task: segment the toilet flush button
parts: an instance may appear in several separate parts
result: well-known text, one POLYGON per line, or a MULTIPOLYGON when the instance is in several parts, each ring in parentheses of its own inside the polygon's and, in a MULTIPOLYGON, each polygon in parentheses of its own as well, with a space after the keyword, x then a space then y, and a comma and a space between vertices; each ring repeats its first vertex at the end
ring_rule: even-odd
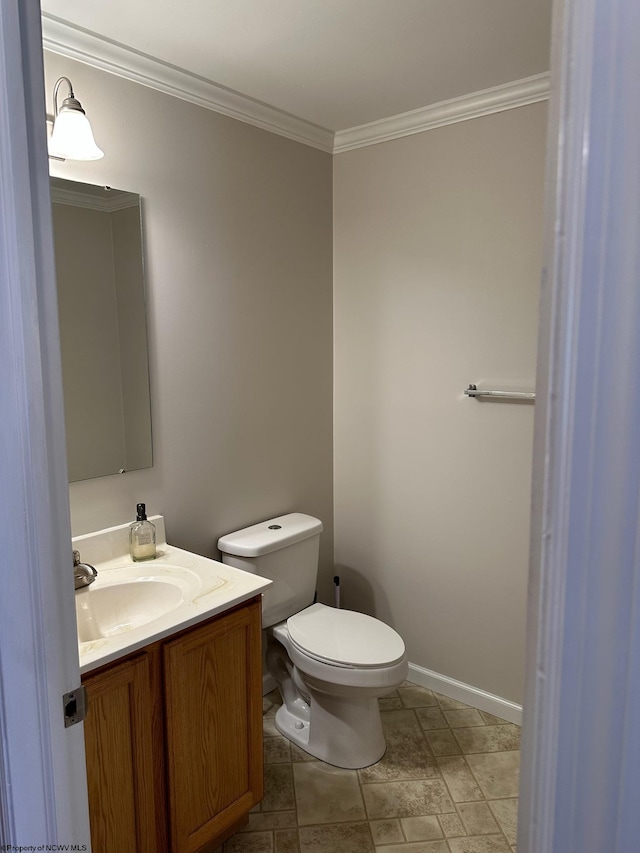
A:
POLYGON ((304 723, 300 721, 299 721, 295 723, 295 728, 299 730, 304 728, 304 723))

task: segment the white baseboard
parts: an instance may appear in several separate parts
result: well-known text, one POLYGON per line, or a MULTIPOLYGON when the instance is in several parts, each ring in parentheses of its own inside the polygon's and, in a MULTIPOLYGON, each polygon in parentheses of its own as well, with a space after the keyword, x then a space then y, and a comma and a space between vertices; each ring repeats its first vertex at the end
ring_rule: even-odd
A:
MULTIPOLYGON (((522 706, 459 681, 426 669, 415 664, 409 663, 408 680, 418 685, 434 691, 449 698, 462 702, 518 725, 522 725, 522 706)), ((263 676, 263 695, 266 695, 277 687, 276 681, 265 669, 263 676)))
POLYGON ((429 670, 415 664, 409 663, 409 669, 408 680, 418 685, 432 690, 447 697, 464 703, 518 725, 522 725, 522 706, 467 684, 429 670))

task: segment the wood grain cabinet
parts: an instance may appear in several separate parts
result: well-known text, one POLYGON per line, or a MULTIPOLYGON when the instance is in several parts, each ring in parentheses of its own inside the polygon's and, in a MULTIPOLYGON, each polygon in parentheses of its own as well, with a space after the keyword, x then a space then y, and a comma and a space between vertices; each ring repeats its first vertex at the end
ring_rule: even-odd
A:
POLYGON ((85 723, 85 740, 92 846, 93 851, 121 851, 125 853, 154 853, 166 846, 165 835, 157 825, 157 815, 162 813, 163 793, 156 771, 158 753, 151 722, 158 709, 154 707, 152 686, 153 654, 146 652, 84 677, 83 682, 87 690, 89 709, 85 723))
POLYGON ((94 853, 166 853, 203 853, 214 850, 244 823, 247 813, 263 796, 260 597, 152 645, 138 653, 83 677, 89 701, 85 732, 92 846, 94 853))

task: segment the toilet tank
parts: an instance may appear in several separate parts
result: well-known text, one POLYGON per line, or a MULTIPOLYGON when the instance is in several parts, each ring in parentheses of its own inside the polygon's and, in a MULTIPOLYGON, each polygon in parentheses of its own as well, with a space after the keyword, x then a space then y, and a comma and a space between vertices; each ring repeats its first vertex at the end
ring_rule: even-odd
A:
POLYGON ((323 528, 322 522, 318 519, 302 513, 291 513, 256 524, 220 538, 217 543, 224 563, 272 580, 274 584, 263 594, 262 623, 264 628, 286 619, 313 603, 316 587, 320 534, 323 528))

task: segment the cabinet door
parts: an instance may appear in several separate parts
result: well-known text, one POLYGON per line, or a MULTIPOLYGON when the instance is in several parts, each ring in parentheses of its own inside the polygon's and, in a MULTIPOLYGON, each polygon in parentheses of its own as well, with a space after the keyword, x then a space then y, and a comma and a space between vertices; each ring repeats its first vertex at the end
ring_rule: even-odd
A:
POLYGON ((88 695, 88 711, 84 726, 92 849, 93 853, 157 853, 167 848, 162 801, 163 791, 157 789, 153 745, 154 718, 152 658, 147 653, 93 675, 89 675, 82 679, 88 695))
POLYGON ((219 843, 236 828, 248 811, 263 797, 260 600, 253 601, 164 645, 167 742, 167 765, 169 785, 171 850, 175 853, 194 853, 219 843))

